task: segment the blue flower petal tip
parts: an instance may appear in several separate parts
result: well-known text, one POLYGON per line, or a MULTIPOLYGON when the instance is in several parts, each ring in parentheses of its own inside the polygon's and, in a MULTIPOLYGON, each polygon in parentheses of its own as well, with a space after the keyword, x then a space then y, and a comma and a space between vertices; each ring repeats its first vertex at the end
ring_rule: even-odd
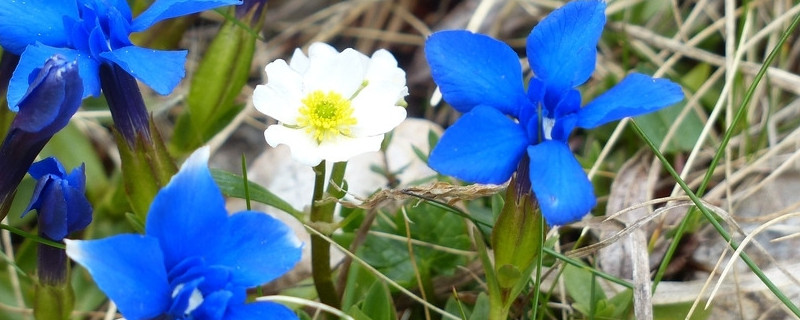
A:
MULTIPOLYGON (((13 104, 9 104, 12 111, 18 112, 11 127, 30 133, 37 133, 43 136, 51 136, 66 126, 72 115, 76 112, 81 103, 81 97, 83 90, 78 66, 76 61, 69 61, 62 55, 56 54, 39 63, 38 71, 23 95, 18 98, 13 104)), ((35 75, 30 73, 29 77, 35 75)))
POLYGON ((490 105, 508 114, 516 115, 521 105, 525 101, 522 78, 520 71, 521 66, 514 51, 503 43, 485 35, 457 30, 435 32, 426 41, 425 52, 434 81, 439 85, 444 99, 460 112, 466 112, 479 105, 490 105))
POLYGON ((99 240, 67 241, 67 255, 86 268, 99 286, 129 319, 169 318, 174 319, 192 318, 239 319, 297 319, 293 312, 281 305, 265 302, 246 302, 246 290, 272 280, 290 270, 300 260, 302 245, 290 228, 282 222, 263 213, 249 211, 228 215, 224 207, 224 201, 210 174, 207 164, 210 151, 207 146, 196 151, 185 161, 180 170, 156 196, 148 216, 145 235, 119 235, 99 240), (143 250, 150 254, 141 255, 143 250))
POLYGON ((428 162, 430 167, 441 173, 453 176, 468 181, 491 184, 502 184, 510 178, 523 154, 524 148, 528 143, 525 131, 522 127, 497 110, 486 106, 478 106, 463 116, 446 131, 430 155, 428 162), (485 134, 492 131, 495 134, 485 134))
POLYGON ((563 225, 579 220, 593 209, 596 204, 596 200, 591 182, 588 179, 583 169, 572 154, 567 145, 561 142, 552 140, 528 147, 527 151, 530 158, 529 173, 533 190, 546 222, 550 225, 563 225))
MULTIPOLYGON (((23 83, 20 87, 26 88, 29 74, 43 62, 38 59, 43 55, 49 56, 58 53, 81 61, 82 75, 88 95, 98 95, 100 90, 98 69, 100 64, 118 64, 129 73, 162 94, 169 94, 184 76, 185 53, 147 49, 134 46, 128 37, 131 33, 143 31, 162 20, 196 13, 224 6, 241 4, 242 0, 155 0, 148 9, 134 19, 127 1, 86 0, 78 1, 51 1, 45 5, 37 4, 33 1, 0 1, 0 31, 4 36, 0 37, 0 46, 22 57, 12 82, 23 83), (41 50, 31 51, 26 49, 37 45, 41 50), (127 53, 136 51, 133 57, 127 53)), ((8 90, 8 100, 13 106, 19 97, 19 91, 8 90)))
POLYGON ((670 81, 633 73, 607 92, 582 108, 580 94, 576 87, 588 81, 595 67, 597 51, 596 47, 606 22, 606 2, 601 0, 576 0, 556 9, 533 28, 527 40, 526 50, 533 75, 527 93, 522 87, 522 76, 517 57, 509 46, 487 36, 464 31, 443 31, 434 33, 427 41, 425 50, 434 80, 441 89, 444 100, 465 115, 445 132, 429 158, 429 165, 441 173, 455 176, 468 182, 497 183, 509 178, 524 156, 530 159, 529 178, 546 220, 552 225, 562 225, 578 220, 589 212, 596 204, 593 186, 568 148, 569 136, 575 127, 592 128, 608 122, 659 110, 683 99, 681 87, 670 81))
POLYGON ((61 241, 69 234, 83 229, 88 226, 92 219, 92 207, 85 195, 85 181, 83 165, 77 167, 68 174, 57 159, 50 157, 31 165, 29 172, 37 181, 31 201, 23 215, 33 210, 37 210, 39 225, 39 232, 47 238, 54 241, 61 241))

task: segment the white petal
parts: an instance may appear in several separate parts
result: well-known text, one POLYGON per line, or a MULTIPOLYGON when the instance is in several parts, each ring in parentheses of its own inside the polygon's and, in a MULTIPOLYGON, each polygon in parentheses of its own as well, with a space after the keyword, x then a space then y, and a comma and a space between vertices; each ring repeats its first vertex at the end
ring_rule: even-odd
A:
POLYGON ((358 138, 353 138, 342 136, 337 137, 336 141, 324 141, 319 147, 319 151, 325 160, 333 162, 347 161, 356 156, 369 152, 379 151, 384 137, 381 133, 381 135, 358 138))
POLYGON ((369 117, 370 121, 362 121, 351 128, 351 134, 356 137, 372 136, 389 132, 399 125, 407 117, 406 109, 398 106, 386 108, 379 108, 367 109, 364 113, 365 117, 369 117))
POLYGON ((309 63, 309 58, 304 54, 300 48, 296 48, 290 61, 289 66, 300 74, 303 74, 307 71, 309 63))
POLYGON ((195 150, 184 162, 181 166, 180 171, 184 172, 187 171, 207 171, 208 166, 208 162, 210 155, 210 147, 206 145, 195 150))
POLYGON ((313 59, 318 58, 330 57, 335 55, 339 53, 335 48, 325 43, 319 42, 315 42, 310 45, 308 50, 309 52, 309 58, 313 59))
POLYGON ((291 124, 295 124, 299 115, 299 109, 302 105, 302 89, 303 81, 301 75, 288 66, 284 60, 280 59, 267 65, 265 69, 269 82, 265 85, 258 85, 253 94, 253 102, 256 109, 261 112, 283 123, 291 124))
POLYGON ((332 91, 338 93, 348 100, 362 85, 366 71, 366 67, 363 55, 351 49, 349 49, 335 55, 311 56, 309 68, 307 72, 304 76, 305 84, 305 88, 308 93, 319 90, 326 92, 332 91))
POLYGON ((401 88, 397 88, 394 84, 385 83, 381 84, 371 84, 364 88, 353 100, 351 104, 354 110, 353 117, 358 121, 351 129, 351 134, 358 137, 369 136, 386 133, 401 123, 406 118, 406 110, 402 107, 396 106, 399 96, 406 93, 405 87, 401 88))
POLYGON ((270 146, 275 147, 281 144, 285 144, 290 148, 292 157, 299 162, 309 166, 317 166, 322 160, 321 153, 316 142, 311 135, 307 134, 303 129, 293 129, 280 125, 272 125, 266 129, 264 134, 267 142, 270 146))
POLYGON ((366 78, 370 83, 377 82, 386 82, 398 85, 399 86, 404 87, 406 83, 405 72, 401 69, 397 67, 397 61, 389 51, 382 49, 377 51, 372 55, 367 73, 366 78))

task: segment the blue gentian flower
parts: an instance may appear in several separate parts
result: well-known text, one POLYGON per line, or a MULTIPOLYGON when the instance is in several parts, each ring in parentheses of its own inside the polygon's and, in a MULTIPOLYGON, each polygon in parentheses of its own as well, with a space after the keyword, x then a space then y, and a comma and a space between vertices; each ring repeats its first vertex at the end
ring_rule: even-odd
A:
MULTIPOLYGON (((0 148, 0 205, 4 208, 10 204, 14 191, 46 143, 51 139, 54 134, 66 126, 81 104, 83 88, 79 69, 76 62, 68 62, 63 56, 55 55, 48 59, 35 70, 35 76, 26 92, 17 104, 18 111, 0 148)), ((5 217, 5 212, 1 212, 0 218, 5 217)))
MULTIPOLYGON (((39 235, 47 239, 58 242, 63 240, 70 233, 81 230, 88 226, 92 219, 92 207, 85 195, 85 176, 83 164, 67 173, 62 165, 57 159, 50 157, 30 165, 29 172, 37 181, 31 201, 23 216, 32 210, 37 210, 39 235)), ((67 284, 67 256, 63 249, 39 243, 37 253, 37 274, 40 285, 51 286, 57 286, 67 284)))
POLYGON ((84 87, 83 97, 99 95, 102 87, 108 96, 122 94, 135 89, 135 97, 117 97, 118 102, 109 101, 114 120, 122 134, 131 142, 137 131, 143 130, 148 139, 147 115, 143 102, 132 104, 125 99, 142 99, 131 76, 140 80, 161 95, 169 94, 185 75, 184 65, 187 51, 161 51, 135 46, 129 39, 130 33, 143 31, 162 20, 195 13, 225 5, 239 4, 242 0, 157 0, 147 9, 134 19, 126 0, 61 0, 57 1, 35 0, 21 1, 0 1, 0 45, 6 50, 20 56, 19 63, 10 81, 7 94, 9 106, 14 110, 26 91, 32 74, 46 59, 55 54, 59 54, 70 60, 77 60, 84 87), (105 75, 101 82, 101 73, 105 75))
POLYGON ((67 173, 61 163, 52 156, 31 165, 28 173, 37 181, 30 204, 25 211, 25 215, 36 208, 39 222, 39 233, 52 241, 60 241, 70 233, 84 229, 92 221, 92 207, 85 195, 85 172, 83 164, 67 173))
POLYGON ((527 57, 534 74, 525 91, 518 56, 508 45, 487 36, 463 31, 445 31, 434 33, 426 42, 425 50, 434 81, 439 85, 444 99, 464 115, 445 132, 430 155, 429 165, 439 172, 470 182, 500 184, 508 180, 521 164, 529 168, 528 177, 544 217, 550 225, 561 225, 578 220, 596 205, 592 184, 568 147, 569 134, 576 128, 593 128, 609 122, 650 112, 673 104, 683 99, 682 89, 673 82, 633 72, 611 89, 581 108, 581 93, 574 88, 588 81, 594 69, 597 51, 596 46, 605 23, 605 2, 598 0, 574 0, 554 11, 534 27, 527 40, 527 57))
POLYGON ((74 241, 65 239, 68 256, 87 269, 97 284, 118 307, 122 314, 129 320, 146 319, 296 319, 295 314, 283 305, 270 302, 245 303, 246 289, 267 283, 291 269, 300 259, 302 245, 286 224, 263 213, 248 211, 228 215, 221 192, 214 182, 207 167, 209 149, 205 147, 195 152, 166 186, 156 195, 147 218, 145 235, 125 234, 98 240, 74 241))

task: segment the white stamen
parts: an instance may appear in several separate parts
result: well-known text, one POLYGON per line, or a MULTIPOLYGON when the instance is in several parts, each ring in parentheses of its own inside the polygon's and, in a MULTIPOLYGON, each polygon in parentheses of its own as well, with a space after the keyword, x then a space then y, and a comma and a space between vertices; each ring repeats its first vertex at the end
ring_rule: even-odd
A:
POLYGON ((542 121, 542 128, 545 140, 552 140, 552 130, 555 124, 555 119, 552 118, 544 117, 542 121))
MULTIPOLYGON (((204 299, 202 294, 196 287, 192 292, 188 302, 188 306, 184 312, 184 315, 189 315, 202 304, 204 299)), ((175 287, 172 294, 172 298, 175 298, 184 286, 184 284, 180 284, 175 287)))

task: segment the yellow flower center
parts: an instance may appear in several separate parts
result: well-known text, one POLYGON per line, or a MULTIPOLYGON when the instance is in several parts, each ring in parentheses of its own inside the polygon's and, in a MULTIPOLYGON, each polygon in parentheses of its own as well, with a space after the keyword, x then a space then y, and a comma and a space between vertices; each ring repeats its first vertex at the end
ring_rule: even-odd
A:
POLYGON ((353 109, 349 100, 343 97, 338 93, 330 91, 326 93, 318 90, 311 93, 302 100, 303 106, 299 109, 300 115, 297 120, 298 126, 305 129, 307 133, 312 134, 318 144, 325 140, 330 139, 338 135, 342 135, 346 136, 350 135, 350 128, 357 123, 356 119, 352 117, 353 109))

